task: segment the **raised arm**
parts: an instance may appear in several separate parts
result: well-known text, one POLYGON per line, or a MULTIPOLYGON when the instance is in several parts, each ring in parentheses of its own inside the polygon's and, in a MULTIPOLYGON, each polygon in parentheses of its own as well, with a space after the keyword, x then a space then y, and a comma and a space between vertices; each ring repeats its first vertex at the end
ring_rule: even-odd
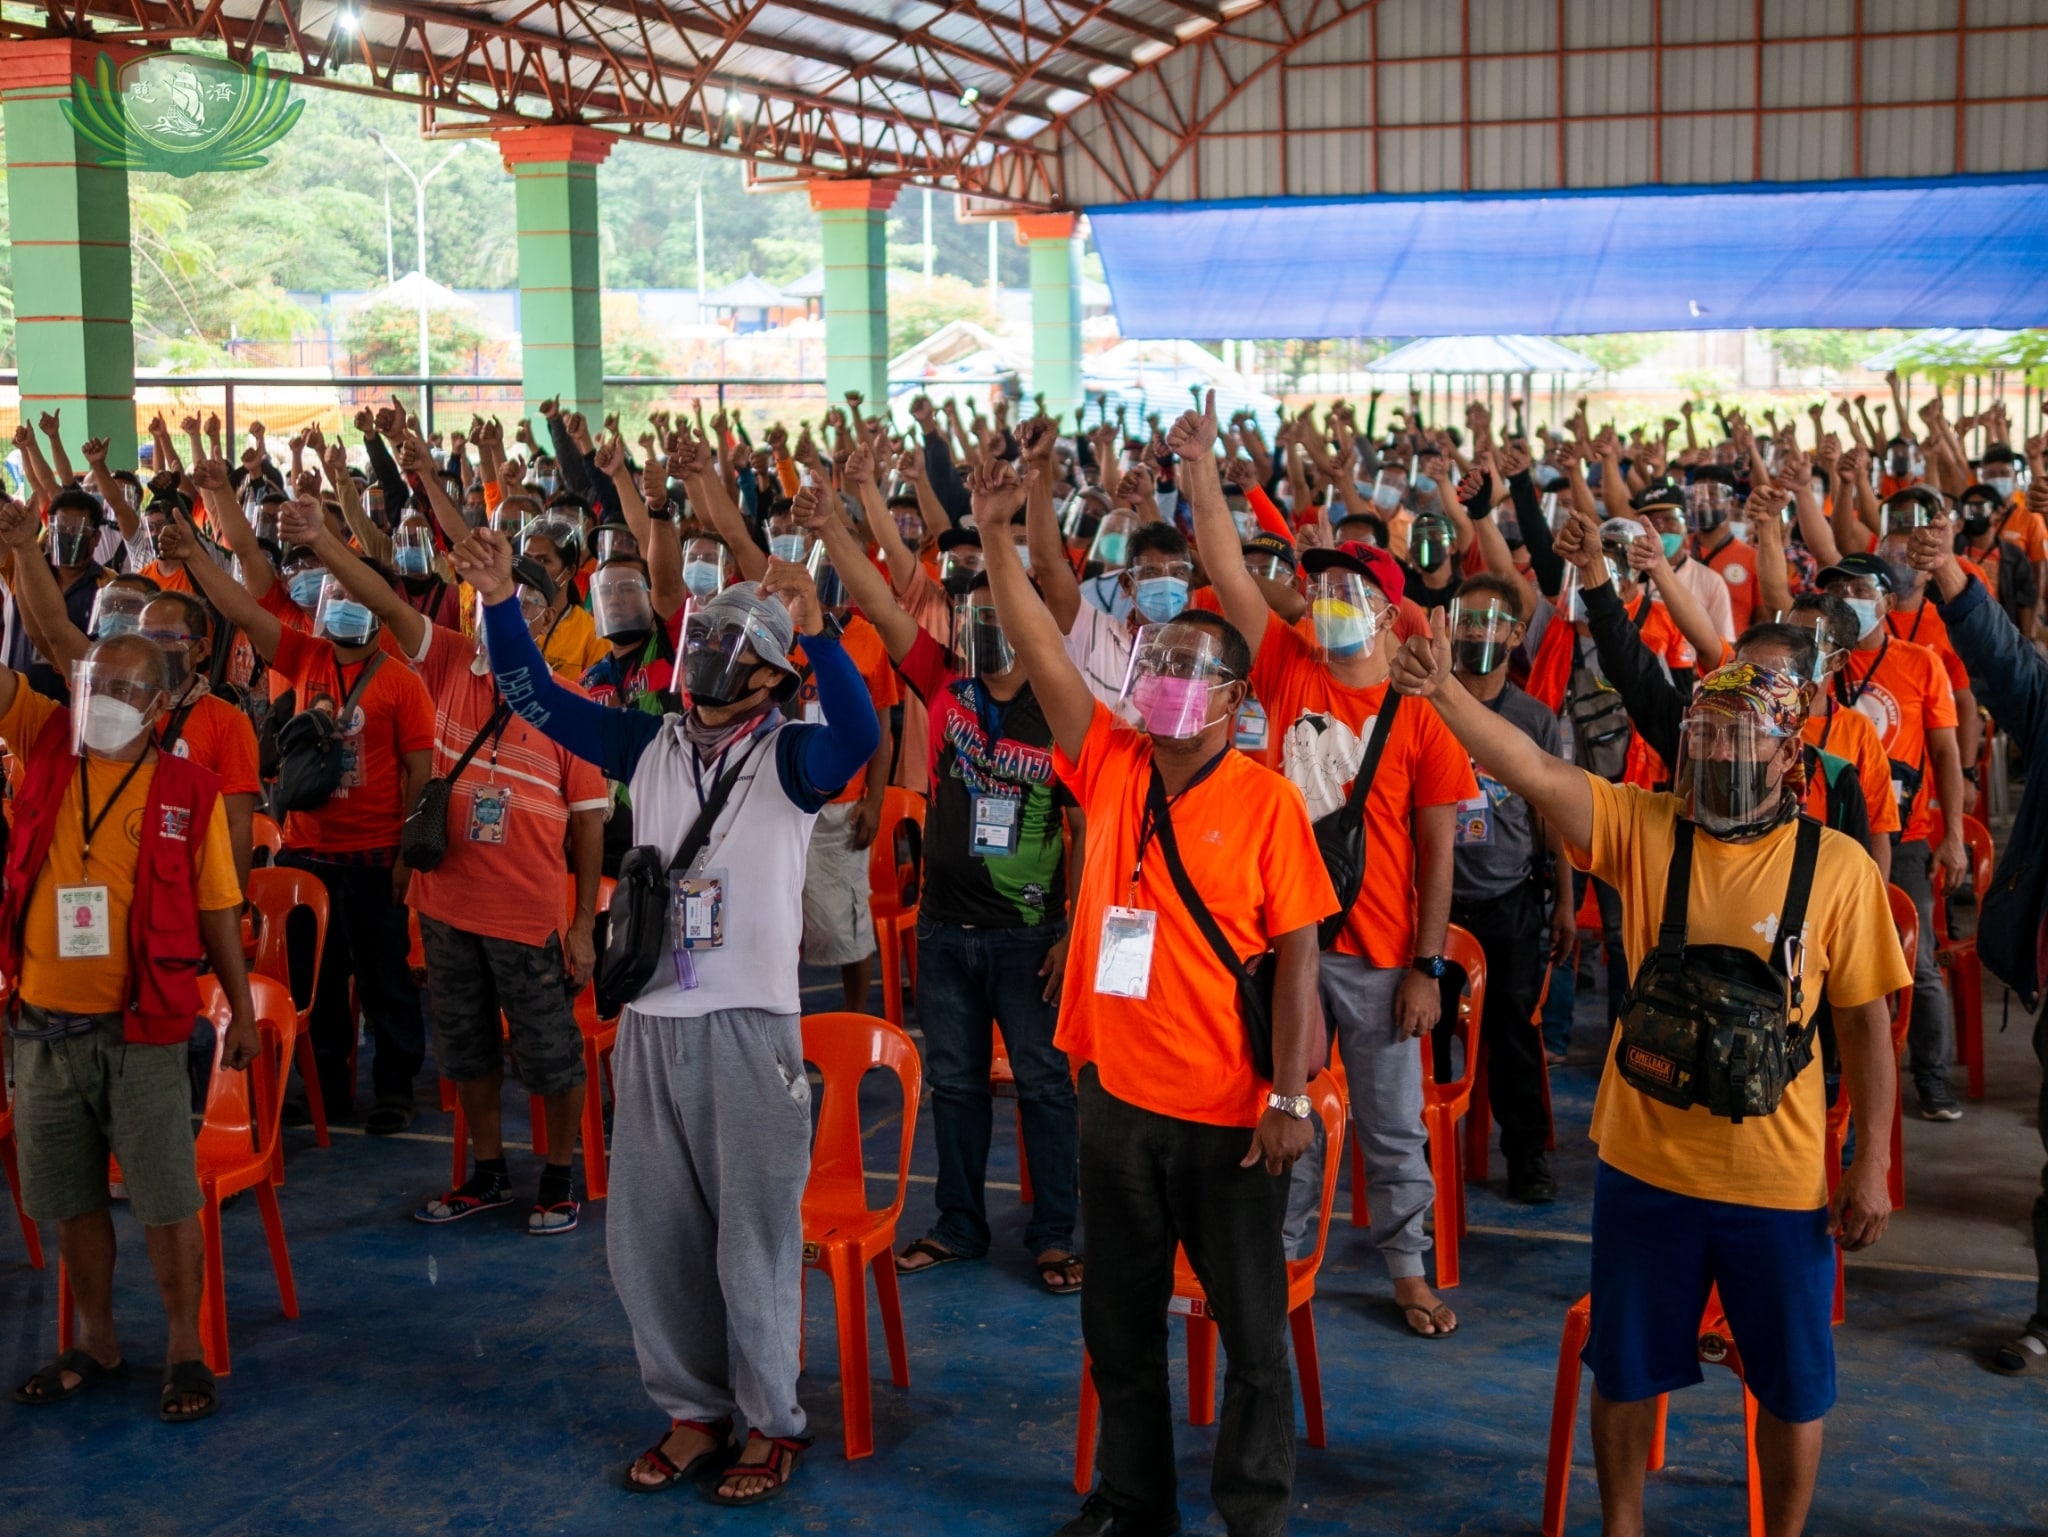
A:
POLYGON ((13 555, 14 594, 28 638, 62 676, 69 676, 71 664, 83 657, 91 646, 88 638, 71 622, 55 574, 37 546, 38 520, 25 506, 0 496, 0 541, 13 555))
POLYGON ((1096 703, 1083 677, 1067 654, 1063 633, 1031 582, 1009 536, 1009 528, 1025 497, 1008 463, 996 459, 979 467, 970 482, 971 509, 983 538, 984 565, 1003 630, 1022 664, 1059 749, 1072 759, 1081 754, 1096 703))
POLYGON ((1033 573, 1045 604, 1064 633, 1070 633, 1081 606, 1080 588, 1065 553, 1064 542, 1053 505, 1054 450, 1057 440, 1055 419, 1039 416, 1020 424, 1018 433, 1026 475, 1025 523, 1033 573))
POLYGON ((1781 488, 1765 487, 1752 489, 1746 509, 1756 542, 1759 612, 1773 614, 1789 611, 1792 601, 1789 567, 1786 554, 1786 530, 1780 513, 1788 498, 1781 488))
POLYGON ((266 662, 274 660, 284 630, 281 621, 253 597, 245 587, 207 555, 186 513, 178 512, 167 518, 158 539, 159 558, 180 561, 197 590, 227 622, 243 631, 254 649, 266 662))
POLYGON ((1696 596, 1670 565, 1655 534, 1631 540, 1627 561, 1634 570, 1647 572, 1674 623, 1693 650, 1704 673, 1719 664, 1726 643, 1720 630, 1696 596))
POLYGON ((812 487, 800 487, 792 503, 792 514, 824 543, 829 558, 860 611, 873 624, 893 662, 900 664, 908 655, 919 633, 918 625, 896 600, 887 581, 868 559, 856 535, 836 510, 831 509, 812 487))
POLYGON ((686 437, 671 461, 672 474, 680 467, 691 502, 728 545, 743 579, 758 582, 767 574, 768 558, 753 538, 753 534, 725 486, 703 441, 686 437))
POLYGON ((1212 450, 1217 428, 1214 390, 1210 390, 1202 413, 1185 412, 1168 431, 1168 445, 1181 459, 1183 488, 1194 514, 1196 541, 1205 569, 1227 621, 1243 635, 1255 659, 1259 651, 1271 612, 1263 593, 1244 564, 1237 529, 1223 495, 1221 481, 1212 450))

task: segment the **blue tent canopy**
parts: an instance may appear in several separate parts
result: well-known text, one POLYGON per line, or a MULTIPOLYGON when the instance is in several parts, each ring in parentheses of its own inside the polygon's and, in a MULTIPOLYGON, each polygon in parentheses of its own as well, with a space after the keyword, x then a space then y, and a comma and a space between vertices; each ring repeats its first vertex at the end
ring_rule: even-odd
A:
POLYGON ((2048 323, 2048 176, 1784 185, 1104 206, 1088 212, 1126 337, 1322 338, 1787 327, 2023 327, 2048 323))

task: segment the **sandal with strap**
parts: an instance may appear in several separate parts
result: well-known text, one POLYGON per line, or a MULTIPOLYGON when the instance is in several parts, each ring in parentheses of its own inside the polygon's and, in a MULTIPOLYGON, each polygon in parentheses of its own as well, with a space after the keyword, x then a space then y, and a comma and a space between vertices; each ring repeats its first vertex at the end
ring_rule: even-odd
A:
POLYGON ((166 1423, 183 1423, 201 1420, 212 1416, 218 1409, 216 1376, 203 1360, 194 1359, 169 1364, 165 1367, 158 1418, 166 1423), (204 1401, 199 1407, 191 1409, 174 1408, 172 1400, 200 1396, 204 1401))
POLYGON ((2031 1375, 2048 1369, 2048 1339, 2031 1327, 2014 1339, 1999 1346, 1992 1353, 1989 1364, 1994 1371, 2007 1376, 2031 1375))
POLYGON ((961 1261, 964 1256, 945 1249, 926 1236, 916 1240, 895 1256, 894 1264, 899 1275, 911 1275, 924 1273, 950 1263, 961 1261), (905 1266, 904 1261, 913 1257, 923 1258, 928 1263, 905 1266))
POLYGON ((728 1463, 717 1480, 706 1482, 701 1491, 707 1501, 716 1505, 734 1507, 760 1504, 779 1496, 787 1486, 799 1463, 802 1455, 813 1443, 814 1437, 767 1437, 750 1430, 747 1444, 759 1441, 769 1444, 768 1456, 757 1464, 736 1459, 728 1463), (770 1480, 765 1486, 746 1494, 727 1495, 720 1492, 720 1485, 736 1478, 766 1478, 770 1480))
POLYGON ((1038 1260, 1036 1264, 1042 1286, 1048 1293, 1058 1296, 1070 1295, 1081 1291, 1083 1282, 1083 1262, 1078 1255, 1069 1254, 1058 1257, 1038 1260))
POLYGON ((1404 1320, 1410 1333, 1418 1338, 1434 1342, 1441 1341, 1458 1332, 1459 1327, 1448 1304, 1440 1301, 1433 1306, 1414 1304, 1402 1305, 1404 1320), (1417 1328, 1414 1315, 1419 1315, 1432 1326, 1428 1331, 1417 1328), (1445 1327, 1446 1318, 1451 1319, 1449 1327, 1445 1327))
POLYGON ((88 1389, 126 1376, 126 1361, 107 1367, 83 1349, 74 1348, 61 1353, 54 1362, 38 1371, 14 1390, 13 1399, 22 1405, 45 1406, 60 1402, 88 1389), (64 1386, 63 1377, 68 1371, 79 1379, 69 1387, 64 1386))
POLYGON ((666 1436, 630 1463, 622 1478, 623 1488, 636 1493, 661 1493, 684 1482, 695 1482, 714 1472, 722 1471, 732 1451, 731 1440, 733 1425, 730 1417, 716 1421, 671 1420, 670 1434, 679 1429, 692 1429, 710 1438, 713 1445, 679 1468, 665 1451, 666 1436), (643 1463, 649 1464, 662 1474, 661 1481, 650 1483, 634 1478, 634 1470, 643 1463))

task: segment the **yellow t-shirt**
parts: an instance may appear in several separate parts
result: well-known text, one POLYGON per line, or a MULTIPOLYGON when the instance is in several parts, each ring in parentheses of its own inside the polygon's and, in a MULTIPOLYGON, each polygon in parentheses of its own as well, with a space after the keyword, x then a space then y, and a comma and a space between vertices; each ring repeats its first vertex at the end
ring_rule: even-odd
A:
MULTIPOLYGON (((142 765, 123 789, 120 784, 132 764, 86 757, 93 817, 98 821, 89 862, 84 855, 82 815, 78 781, 70 778, 60 806, 49 854, 31 889, 22 941, 21 998, 41 1009, 72 1013, 115 1013, 125 1008, 128 988, 128 923, 137 873, 142 820, 155 770, 154 760, 142 765), (59 889, 106 888, 107 955, 93 958, 61 958, 58 944, 59 889)), ((241 902, 224 808, 218 799, 196 858, 197 898, 201 910, 233 908, 241 902)), ((60 706, 17 681, 14 703, 0 720, 0 740, 24 758, 37 737, 59 713, 60 706)))
POLYGON ((572 603, 563 613, 548 636, 542 652, 551 670, 570 682, 579 683, 587 669, 610 654, 611 646, 597 635, 592 618, 588 611, 572 603))
MULTIPOLYGON (((1815 1061, 1788 1086, 1776 1113, 1735 1124, 1698 1105, 1682 1111, 1649 1098, 1620 1077, 1611 1046, 1592 1117, 1591 1135, 1604 1162, 1648 1184, 1700 1199, 1787 1210, 1812 1210, 1826 1204, 1823 1075, 1815 1061)), ((1885 889, 1866 849, 1838 832, 1823 830, 1807 914, 1802 982, 1808 1010, 1822 993, 1837 1010, 1859 1007, 1909 985, 1913 978, 1891 919, 1885 889)), ((1677 798, 1587 776, 1593 798, 1593 848, 1570 850, 1574 863, 1618 889, 1624 941, 1631 978, 1655 945, 1680 803, 1677 798)), ((1726 844, 1702 833, 1695 835, 1687 943, 1743 946, 1766 958, 1790 879, 1796 827, 1791 823, 1750 844, 1726 844)))

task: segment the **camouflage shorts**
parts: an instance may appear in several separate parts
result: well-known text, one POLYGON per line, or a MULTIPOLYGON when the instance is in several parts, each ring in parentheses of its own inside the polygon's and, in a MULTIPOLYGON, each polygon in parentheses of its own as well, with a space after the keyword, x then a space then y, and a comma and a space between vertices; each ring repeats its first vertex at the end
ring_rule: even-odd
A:
POLYGON ((538 946, 472 933, 423 915, 420 920, 434 1050, 439 1071, 459 1083, 485 1078, 501 1066, 507 1025, 518 1078, 530 1094, 562 1094, 585 1081, 582 1036, 574 1015, 559 935, 538 946))

